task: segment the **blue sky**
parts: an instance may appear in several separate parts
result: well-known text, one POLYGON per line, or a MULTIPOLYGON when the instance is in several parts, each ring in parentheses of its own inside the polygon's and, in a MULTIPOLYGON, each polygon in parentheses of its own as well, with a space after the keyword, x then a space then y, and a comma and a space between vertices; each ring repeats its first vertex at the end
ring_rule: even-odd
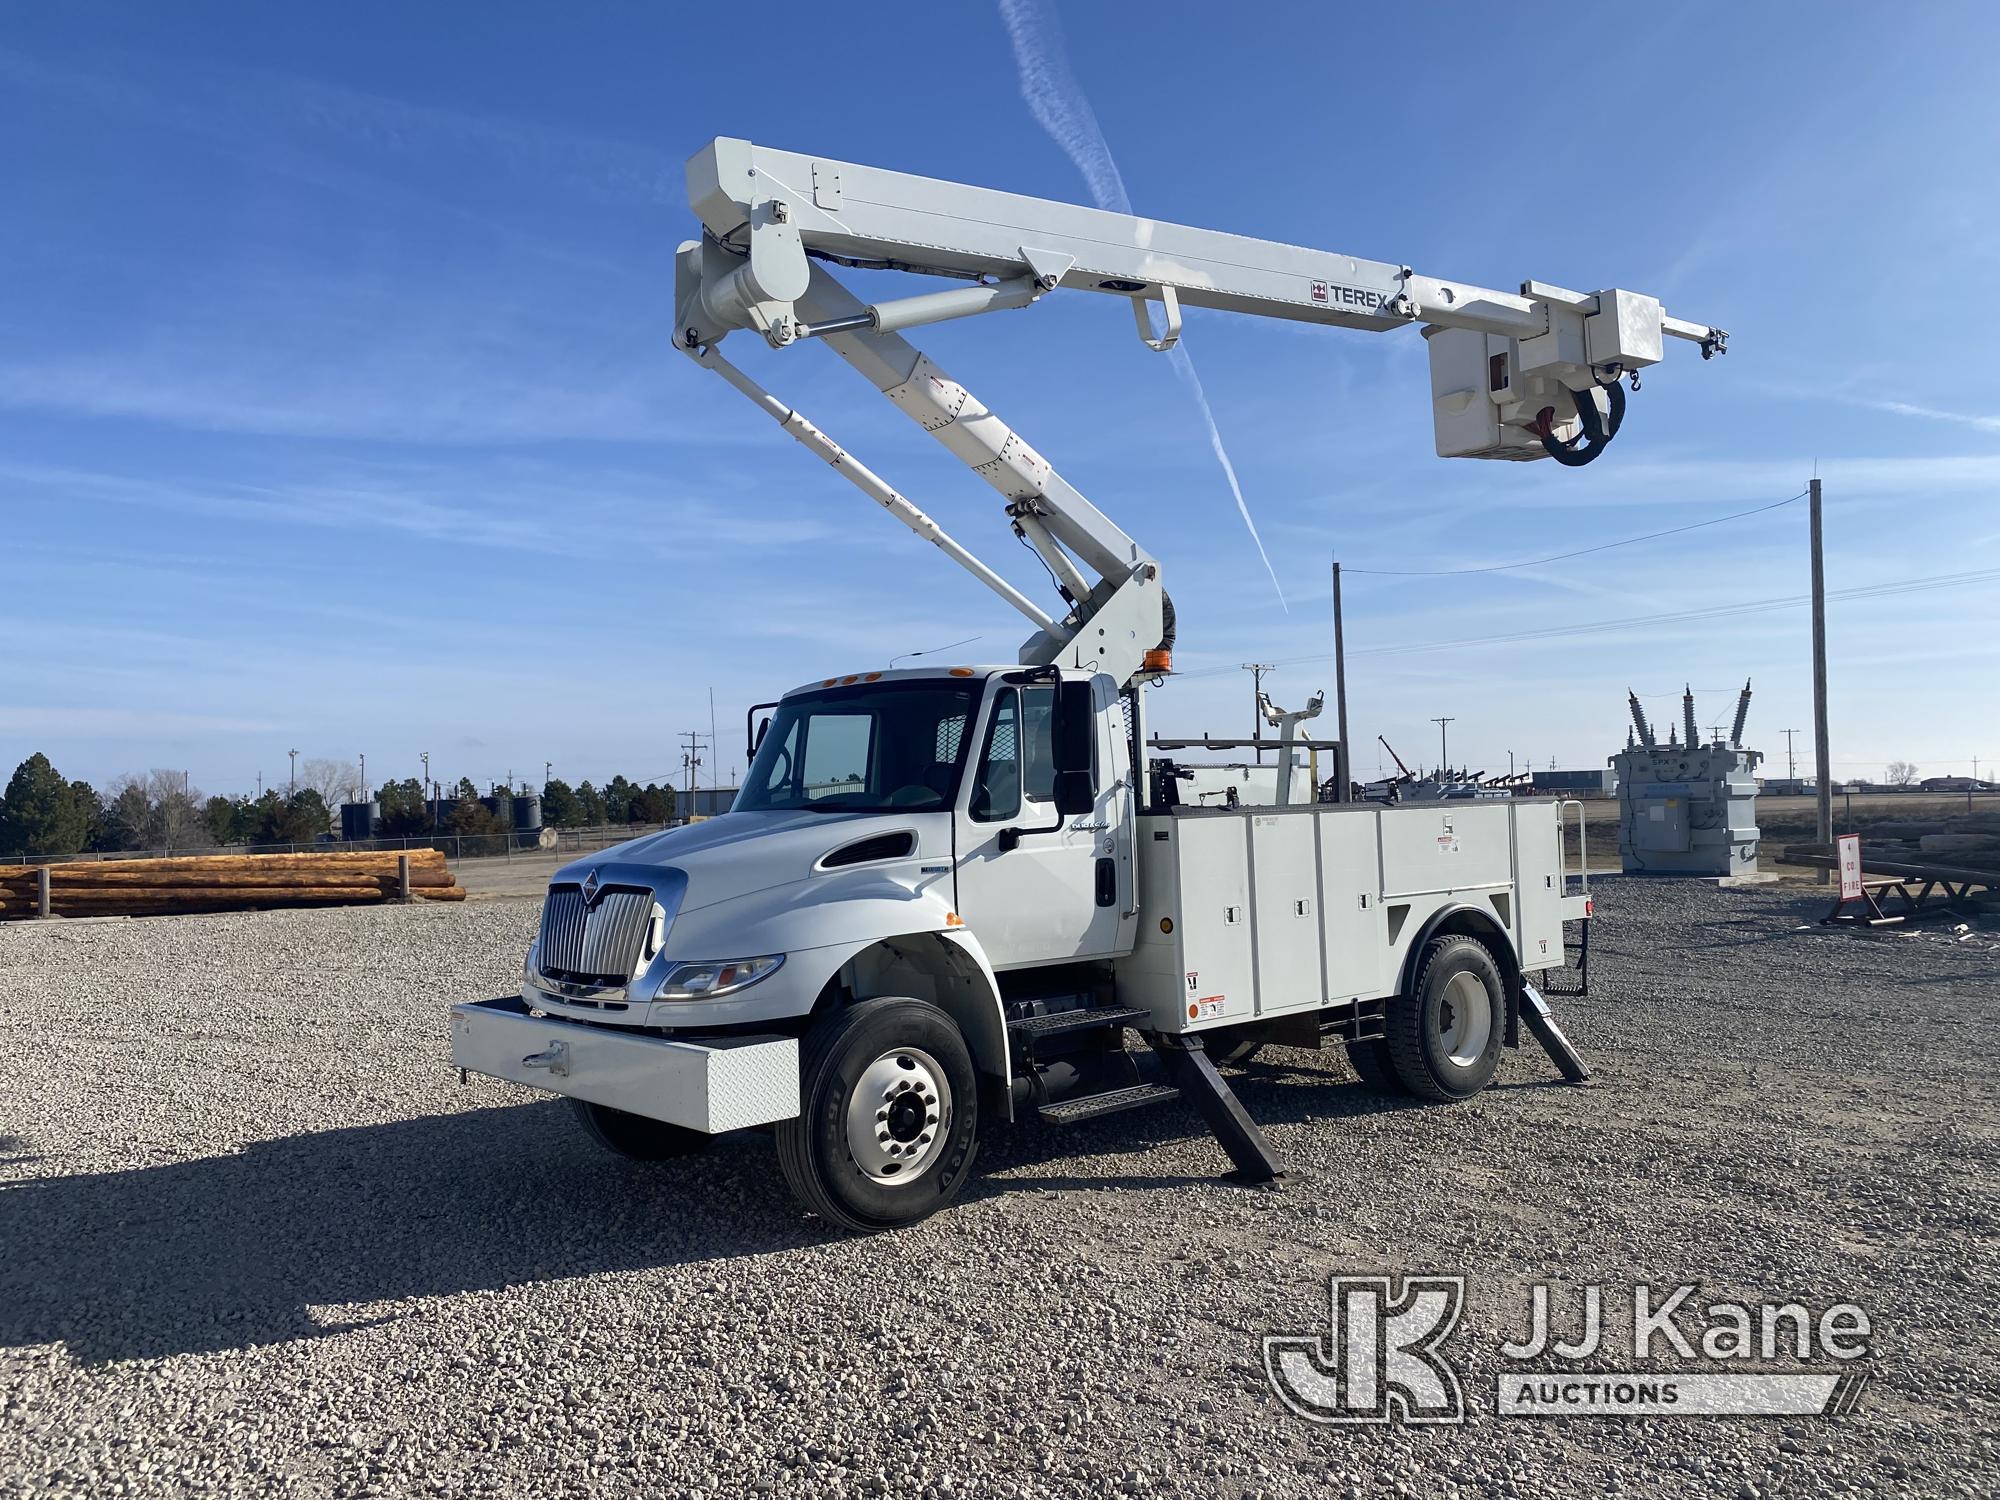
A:
MULTIPOLYGON (((993 5, 766 6, 740 31, 741 9, 645 5, 69 5, 0 14, 0 773, 38 747, 73 777, 184 767, 206 791, 245 791, 301 756, 367 756, 371 775, 415 774, 423 750, 443 777, 679 775, 678 732, 707 728, 713 688, 725 765, 739 760, 743 707, 803 681, 977 635, 955 658, 1012 659, 1024 626, 667 345, 674 245, 691 233, 681 163, 714 134, 1081 202, 1084 182, 1024 106, 1005 29, 993 5)), ((1161 558, 1180 613, 1182 677, 1154 700, 1163 730, 1245 733, 1249 660, 1277 661, 1280 703, 1330 685, 1327 565, 1447 568, 1528 559, 1785 499, 1817 468, 1826 485, 1829 588, 1856 589, 2000 568, 2000 396, 1995 395, 1999 10, 1978 6, 1864 7, 1694 4, 1595 11, 1577 34, 1543 37, 1486 7, 1408 7, 1380 30, 1319 6, 1158 5, 1144 13, 1061 6, 1069 53, 1140 213, 1334 249, 1491 285, 1630 286, 1735 336, 1721 362, 1672 345, 1605 460, 1586 470, 1435 459, 1421 341, 1191 313, 1187 338, 1291 606, 1279 607, 1185 390, 1112 299, 1059 294, 1030 311, 922 331, 920 342, 1161 558)), ((1450 714, 1454 761, 1594 764, 1622 745, 1628 684, 1667 720, 1692 681, 1708 724, 1755 678, 1751 741, 1783 762, 1783 726, 1810 730, 1809 642, 1802 608, 1576 629, 1804 594, 1804 503, 1749 520, 1550 566, 1467 578, 1352 578, 1347 593, 1353 738, 1434 760, 1433 716, 1450 714)), ((2000 763, 1995 641, 2000 583, 1837 598, 1830 624, 1836 772, 1865 776, 1899 756, 1932 773, 2000 763)), ((762 376, 1039 599, 1048 585, 1003 527, 997 500, 823 350, 741 351, 762 376)))

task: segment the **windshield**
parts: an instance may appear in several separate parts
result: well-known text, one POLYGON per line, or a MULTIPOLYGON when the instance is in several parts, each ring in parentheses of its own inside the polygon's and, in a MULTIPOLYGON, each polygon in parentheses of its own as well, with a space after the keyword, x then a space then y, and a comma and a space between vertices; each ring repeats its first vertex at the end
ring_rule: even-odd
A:
POLYGON ((967 749, 967 727, 975 711, 982 685, 977 681, 906 679, 795 695, 778 705, 732 809, 738 811, 809 809, 835 811, 935 810, 952 807, 967 749))

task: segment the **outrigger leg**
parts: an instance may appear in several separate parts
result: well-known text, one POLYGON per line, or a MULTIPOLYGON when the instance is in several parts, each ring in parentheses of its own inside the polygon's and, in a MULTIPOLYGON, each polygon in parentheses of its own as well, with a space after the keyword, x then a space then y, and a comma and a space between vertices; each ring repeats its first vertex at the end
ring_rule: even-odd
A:
POLYGON ((1556 1023, 1548 1003, 1534 986, 1523 982, 1521 1019, 1567 1081, 1574 1084, 1588 1084, 1592 1075, 1580 1056, 1556 1023))
POLYGON ((1220 1144, 1236 1165, 1228 1178, 1251 1186, 1279 1181, 1287 1175, 1282 1159, 1273 1150, 1207 1054, 1199 1034, 1170 1034, 1147 1032, 1145 1036, 1166 1069, 1169 1080, 1200 1112, 1220 1144))

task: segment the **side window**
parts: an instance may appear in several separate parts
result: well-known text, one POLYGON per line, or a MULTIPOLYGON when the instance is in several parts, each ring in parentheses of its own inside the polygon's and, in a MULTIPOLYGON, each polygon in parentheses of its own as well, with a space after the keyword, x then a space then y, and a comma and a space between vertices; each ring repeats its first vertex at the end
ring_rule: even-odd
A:
POLYGON ((816 799, 861 790, 868 777, 874 716, 867 714, 821 714, 812 715, 808 727, 803 767, 805 797, 816 799))
POLYGON ((1009 687, 996 698, 984 746, 977 765, 969 807, 970 816, 977 821, 999 821, 1020 815, 1022 776, 1020 722, 1021 718, 1020 693, 1009 687))
POLYGON ((797 748, 802 733, 803 717, 789 717, 782 709, 778 720, 758 750, 757 761, 765 766, 764 785, 752 788, 766 800, 790 795, 796 790, 797 748))
POLYGON ((1022 691, 1022 736, 1025 796, 1037 801, 1048 802, 1054 799, 1053 722, 1055 691, 1053 686, 1031 686, 1022 691))

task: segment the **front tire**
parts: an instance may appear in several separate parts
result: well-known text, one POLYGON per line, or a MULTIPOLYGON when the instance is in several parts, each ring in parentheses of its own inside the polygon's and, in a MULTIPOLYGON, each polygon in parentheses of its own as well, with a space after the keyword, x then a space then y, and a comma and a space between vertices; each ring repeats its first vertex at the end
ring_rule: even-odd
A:
POLYGON ((1488 949, 1474 938, 1452 934, 1433 938, 1424 949, 1410 993, 1391 1000, 1387 1010, 1385 1040, 1397 1077, 1412 1095, 1435 1100, 1461 1100, 1482 1091, 1497 1073, 1506 1020, 1506 990, 1501 970, 1488 949))
POLYGON ((588 1135, 606 1150, 630 1160, 652 1162, 679 1158, 701 1152, 713 1138, 706 1134, 576 1098, 569 1101, 588 1135))
POLYGON ((824 1017, 806 1036, 801 1059, 801 1114, 776 1127, 778 1163, 789 1188, 804 1207, 841 1229, 866 1234, 916 1223, 952 1202, 964 1185, 976 1150, 977 1080, 968 1049, 955 1023, 938 1007, 914 998, 882 997, 847 1006, 824 1017))

